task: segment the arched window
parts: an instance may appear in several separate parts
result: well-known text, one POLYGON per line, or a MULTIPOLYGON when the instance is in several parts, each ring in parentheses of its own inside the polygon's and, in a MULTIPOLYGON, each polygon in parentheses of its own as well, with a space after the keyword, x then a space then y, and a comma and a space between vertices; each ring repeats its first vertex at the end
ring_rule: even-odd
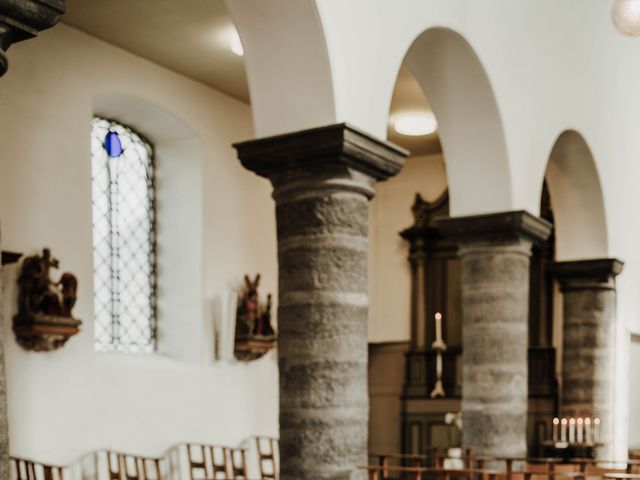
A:
POLYGON ((94 272, 95 348, 100 351, 139 352, 154 352, 156 343, 156 260, 154 160, 152 146, 139 135, 124 125, 97 116, 92 122, 91 134, 93 218, 94 272))

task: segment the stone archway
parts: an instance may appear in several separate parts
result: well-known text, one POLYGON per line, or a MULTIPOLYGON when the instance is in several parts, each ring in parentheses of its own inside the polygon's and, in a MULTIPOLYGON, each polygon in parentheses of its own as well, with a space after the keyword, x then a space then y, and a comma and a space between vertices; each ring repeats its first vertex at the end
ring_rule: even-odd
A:
POLYGON ((604 199, 596 164, 588 144, 580 133, 574 130, 565 130, 556 140, 550 154, 545 176, 549 190, 555 218, 557 262, 552 267, 562 292, 562 328, 556 328, 556 334, 562 337, 562 372, 560 414, 571 418, 588 418, 590 422, 597 420, 600 424, 600 441, 603 445, 598 451, 598 458, 613 458, 614 424, 614 386, 616 319, 616 298, 615 277, 622 272, 623 262, 608 256, 608 243, 604 199))

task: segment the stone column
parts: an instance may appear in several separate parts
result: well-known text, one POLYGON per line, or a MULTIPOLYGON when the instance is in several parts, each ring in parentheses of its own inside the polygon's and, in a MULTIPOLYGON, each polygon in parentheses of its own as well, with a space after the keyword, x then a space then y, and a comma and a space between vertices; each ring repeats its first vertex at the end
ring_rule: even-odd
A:
POLYGON ((400 170, 407 152, 343 124, 235 144, 242 165, 272 181, 276 206, 279 270, 278 327, 278 348, 280 379, 280 435, 282 480, 364 478, 354 467, 367 462, 368 395, 367 390, 367 309, 368 201, 373 195, 374 182, 386 179, 400 170))
POLYGON ((600 419, 600 441, 605 445, 597 451, 600 458, 608 458, 612 455, 613 429, 613 395, 614 351, 616 304, 615 277, 622 271, 623 263, 617 259, 605 259, 559 262, 553 266, 554 273, 560 284, 563 297, 563 341, 561 415, 569 417, 587 417, 600 419))
MULTIPOLYGON (((8 61, 6 52, 12 44, 35 37, 39 31, 52 27, 58 22, 65 10, 65 0, 0 0, 0 78, 8 71, 8 61)), ((9 480, 10 476, 8 420, 5 368, 4 345, 4 339, 0 327, 0 480, 9 480)), ((2 311, 2 299, 0 295, 0 311, 2 311)), ((2 289, 0 283, 0 294, 2 289)))
POLYGON ((463 345, 463 382, 462 386, 463 444, 474 448, 478 454, 521 457, 526 455, 526 429, 528 398, 527 364, 528 359, 529 262, 533 242, 543 240, 549 235, 551 227, 549 223, 524 211, 516 211, 485 215, 447 218, 440 222, 441 231, 458 243, 462 267, 463 345))
POLYGON ((12 44, 35 37, 41 31, 52 27, 59 21, 65 10, 65 0, 0 0, 0 76, 4 75, 9 67, 6 52, 12 44))

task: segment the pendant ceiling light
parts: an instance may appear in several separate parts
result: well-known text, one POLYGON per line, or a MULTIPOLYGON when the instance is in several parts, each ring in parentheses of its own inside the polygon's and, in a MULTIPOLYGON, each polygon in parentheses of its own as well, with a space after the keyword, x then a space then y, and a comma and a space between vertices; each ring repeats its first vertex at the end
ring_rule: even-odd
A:
POLYGON ((614 0, 612 15, 613 22, 620 33, 630 36, 640 36, 640 0, 614 0))

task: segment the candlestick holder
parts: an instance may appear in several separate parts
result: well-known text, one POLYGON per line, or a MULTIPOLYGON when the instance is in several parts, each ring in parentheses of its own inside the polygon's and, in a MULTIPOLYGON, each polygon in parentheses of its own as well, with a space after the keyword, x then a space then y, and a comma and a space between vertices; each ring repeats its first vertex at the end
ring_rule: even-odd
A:
POLYGON ((441 338, 437 338, 432 344, 432 348, 436 351, 436 382, 434 387, 430 395, 432 399, 440 397, 445 397, 445 392, 443 387, 442 378, 442 353, 447 350, 447 346, 441 338))

